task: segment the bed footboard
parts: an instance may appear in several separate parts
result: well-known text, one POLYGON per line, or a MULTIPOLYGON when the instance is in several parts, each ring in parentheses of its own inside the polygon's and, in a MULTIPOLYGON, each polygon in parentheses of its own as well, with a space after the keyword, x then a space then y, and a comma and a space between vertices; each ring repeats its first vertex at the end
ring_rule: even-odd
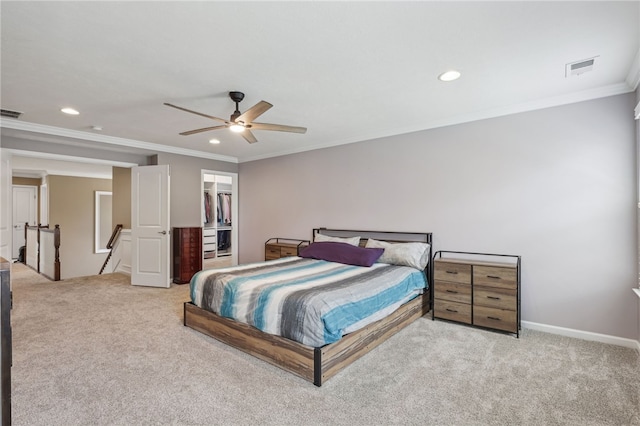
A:
POLYGON ((299 376, 319 387, 327 380, 411 323, 427 313, 430 307, 429 291, 403 305, 392 314, 362 329, 347 335, 337 342, 317 348, 307 346, 283 337, 268 334, 248 325, 223 317, 202 309, 189 302, 184 303, 184 325, 299 376))

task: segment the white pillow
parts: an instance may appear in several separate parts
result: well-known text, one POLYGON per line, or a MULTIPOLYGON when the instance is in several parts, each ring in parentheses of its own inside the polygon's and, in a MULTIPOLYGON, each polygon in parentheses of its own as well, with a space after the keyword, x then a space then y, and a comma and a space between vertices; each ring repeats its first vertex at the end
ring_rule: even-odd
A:
POLYGON ((358 236, 345 238, 341 237, 333 237, 318 233, 315 235, 314 240, 316 242, 335 242, 346 243, 355 246, 359 246, 361 236, 358 236))
POLYGON ((384 248, 384 252, 378 260, 379 263, 383 263, 413 267, 421 270, 425 269, 429 261, 429 251, 430 245, 426 243, 413 242, 403 243, 390 243, 369 238, 366 244, 366 248, 384 248))

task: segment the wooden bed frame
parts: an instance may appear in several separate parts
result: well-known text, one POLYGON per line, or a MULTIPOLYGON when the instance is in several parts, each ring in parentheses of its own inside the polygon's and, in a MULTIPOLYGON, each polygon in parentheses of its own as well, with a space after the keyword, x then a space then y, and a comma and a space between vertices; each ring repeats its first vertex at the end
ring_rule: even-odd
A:
MULTIPOLYGON (((184 325, 200 332, 301 377, 318 386, 407 326, 430 311, 433 298, 432 263, 431 259, 425 271, 429 284, 429 290, 403 305, 390 315, 355 332, 345 335, 339 341, 317 348, 307 346, 289 339, 263 332, 249 325, 226 318, 200 308, 189 302, 184 303, 184 325)), ((314 239, 317 233, 333 236, 345 237, 358 235, 362 237, 361 246, 370 238, 392 242, 425 242, 431 245, 429 255, 432 259, 432 233, 406 233, 340 230, 318 228, 313 230, 314 239)))

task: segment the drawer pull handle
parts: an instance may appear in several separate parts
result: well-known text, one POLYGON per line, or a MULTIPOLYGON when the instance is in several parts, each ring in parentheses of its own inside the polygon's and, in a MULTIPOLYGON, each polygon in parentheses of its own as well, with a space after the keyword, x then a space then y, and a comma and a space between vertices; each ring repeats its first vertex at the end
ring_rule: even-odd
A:
POLYGON ((497 321, 501 321, 501 319, 500 318, 488 316, 487 318, 493 320, 497 321))
POLYGON ((498 279, 502 278, 500 276, 488 275, 487 274, 487 278, 498 279))
POLYGON ((457 294, 458 292, 459 291, 450 290, 446 290, 446 292, 451 293, 457 294))
POLYGON ((448 308, 446 308, 446 311, 455 313, 459 312, 457 310, 453 310, 448 308))
POLYGON ((447 274, 458 274, 458 272, 456 271, 446 271, 447 274))
POLYGON ((487 296, 487 298, 495 300, 500 300, 500 297, 491 296, 487 296))

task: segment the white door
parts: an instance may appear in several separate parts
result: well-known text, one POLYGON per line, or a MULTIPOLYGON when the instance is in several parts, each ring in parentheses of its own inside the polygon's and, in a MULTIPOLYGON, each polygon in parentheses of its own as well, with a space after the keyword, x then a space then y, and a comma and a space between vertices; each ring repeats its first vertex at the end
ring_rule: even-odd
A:
POLYGON ((11 183, 12 179, 11 160, 11 154, 5 149, 0 149, 0 257, 10 260, 12 256, 12 223, 11 219, 12 209, 12 194, 11 183))
POLYGON ((170 288, 170 251, 169 204, 170 200, 169 187, 169 166, 165 165, 153 166, 133 167, 131 174, 132 213, 131 230, 131 281, 132 285, 148 286, 170 288))
POLYGON ((13 204, 13 243, 12 254, 13 258, 18 258, 20 247, 25 245, 25 222, 32 226, 37 225, 37 186, 32 186, 14 185, 12 190, 13 204))

